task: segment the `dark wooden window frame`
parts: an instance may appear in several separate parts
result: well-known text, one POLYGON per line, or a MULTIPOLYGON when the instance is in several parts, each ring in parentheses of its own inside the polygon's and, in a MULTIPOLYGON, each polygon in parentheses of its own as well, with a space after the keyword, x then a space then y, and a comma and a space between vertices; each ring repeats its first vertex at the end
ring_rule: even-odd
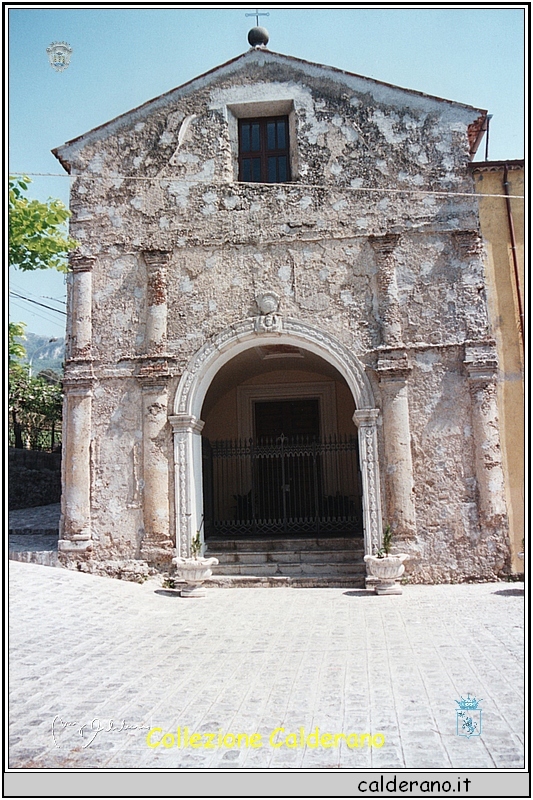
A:
POLYGON ((248 182, 271 183, 283 183, 291 181, 289 145, 289 119, 287 115, 239 119, 239 181, 248 182), (268 124, 284 122, 284 146, 280 146, 276 125, 276 140, 273 147, 269 147, 268 124), (258 136, 253 143, 251 125, 258 126, 258 136), (248 134, 242 130, 246 126, 248 134), (285 170, 283 170, 283 158, 285 165, 285 170), (260 145, 252 149, 256 144, 260 145), (251 163, 255 159, 255 165, 251 163))

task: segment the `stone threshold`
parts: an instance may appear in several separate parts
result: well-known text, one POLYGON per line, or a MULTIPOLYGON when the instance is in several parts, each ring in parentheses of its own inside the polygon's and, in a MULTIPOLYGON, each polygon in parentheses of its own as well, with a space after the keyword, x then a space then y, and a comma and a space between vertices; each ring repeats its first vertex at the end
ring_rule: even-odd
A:
MULTIPOLYGON (((274 588, 278 587, 307 588, 364 588, 365 583, 364 574, 342 577, 337 575, 327 576, 308 575, 290 576, 267 576, 225 575, 214 576, 204 581, 203 586, 207 588, 274 588)), ((174 585, 178 588, 186 583, 176 580, 174 585)))

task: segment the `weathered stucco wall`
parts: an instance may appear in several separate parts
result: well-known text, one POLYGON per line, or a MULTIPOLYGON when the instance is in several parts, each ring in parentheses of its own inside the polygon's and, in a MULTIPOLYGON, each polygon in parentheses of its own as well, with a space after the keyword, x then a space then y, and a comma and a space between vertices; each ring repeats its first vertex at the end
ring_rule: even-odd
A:
MULTIPOLYGON (((92 542, 69 557, 99 570, 104 561, 136 559, 168 567, 176 531, 174 516, 174 455, 169 417, 180 376, 202 345, 235 322, 258 315, 256 297, 269 290, 280 295, 280 316, 302 321, 330 334, 364 363, 384 423, 378 428, 384 521, 390 521, 401 546, 411 552, 411 581, 496 577, 510 566, 505 508, 481 510, 490 483, 483 455, 483 440, 496 425, 490 489, 500 497, 504 489, 498 484, 497 418, 485 409, 482 393, 490 393, 492 341, 488 323, 482 255, 478 234, 478 209, 468 165, 468 127, 480 117, 480 111, 260 51, 254 52, 63 147, 57 153, 73 174, 71 234, 80 242, 81 257, 92 257, 91 350, 80 352, 71 322, 67 380, 90 382, 93 406, 90 433, 92 542), (273 186, 236 182, 236 117, 288 113, 292 137, 292 183, 273 186), (168 522, 147 511, 147 479, 168 511, 168 522)), ((69 520, 64 514, 64 537, 69 539, 69 520)), ((73 319, 76 292, 69 292, 73 319)))
POLYGON ((489 307, 493 333, 496 341, 499 364, 498 377, 498 403, 500 414, 500 432, 513 560, 512 564, 513 572, 520 573, 525 569, 523 559, 518 558, 518 553, 524 552, 525 525, 525 464, 524 343, 522 337, 520 314, 524 309, 524 163, 509 162, 507 175, 511 220, 508 215, 504 185, 505 175, 504 164, 489 163, 472 165, 476 190, 481 195, 480 204, 481 233, 486 247, 486 258, 485 262, 489 307), (512 250, 515 246, 517 276, 514 267, 512 250), (510 227, 512 223, 515 242, 511 238, 510 227))

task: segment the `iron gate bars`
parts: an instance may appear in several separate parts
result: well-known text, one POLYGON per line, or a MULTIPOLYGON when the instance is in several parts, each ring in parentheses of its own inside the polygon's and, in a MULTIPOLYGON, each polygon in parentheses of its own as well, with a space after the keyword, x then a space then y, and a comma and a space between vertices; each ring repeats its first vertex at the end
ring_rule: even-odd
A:
POLYGON ((362 533, 362 508, 357 437, 350 436, 332 436, 323 440, 305 436, 289 437, 282 435, 276 438, 263 437, 259 439, 212 441, 204 440, 204 507, 207 536, 280 535, 310 534, 315 535, 357 535, 362 533))

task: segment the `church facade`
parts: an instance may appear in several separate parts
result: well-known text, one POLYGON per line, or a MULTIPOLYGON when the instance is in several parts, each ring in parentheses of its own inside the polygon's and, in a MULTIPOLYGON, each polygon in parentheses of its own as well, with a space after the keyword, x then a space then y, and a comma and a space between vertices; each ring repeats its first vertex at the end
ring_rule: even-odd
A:
POLYGON ((486 127, 486 111, 278 54, 260 46, 53 151, 71 177, 71 235, 81 244, 70 259, 60 556, 66 566, 120 576, 170 570, 173 555, 189 555, 192 537, 257 536, 359 536, 365 553, 375 553, 389 524, 396 549, 410 554, 406 572, 413 583, 497 578, 510 572, 510 550, 496 399, 497 356, 488 316, 478 205, 469 164, 486 127))

